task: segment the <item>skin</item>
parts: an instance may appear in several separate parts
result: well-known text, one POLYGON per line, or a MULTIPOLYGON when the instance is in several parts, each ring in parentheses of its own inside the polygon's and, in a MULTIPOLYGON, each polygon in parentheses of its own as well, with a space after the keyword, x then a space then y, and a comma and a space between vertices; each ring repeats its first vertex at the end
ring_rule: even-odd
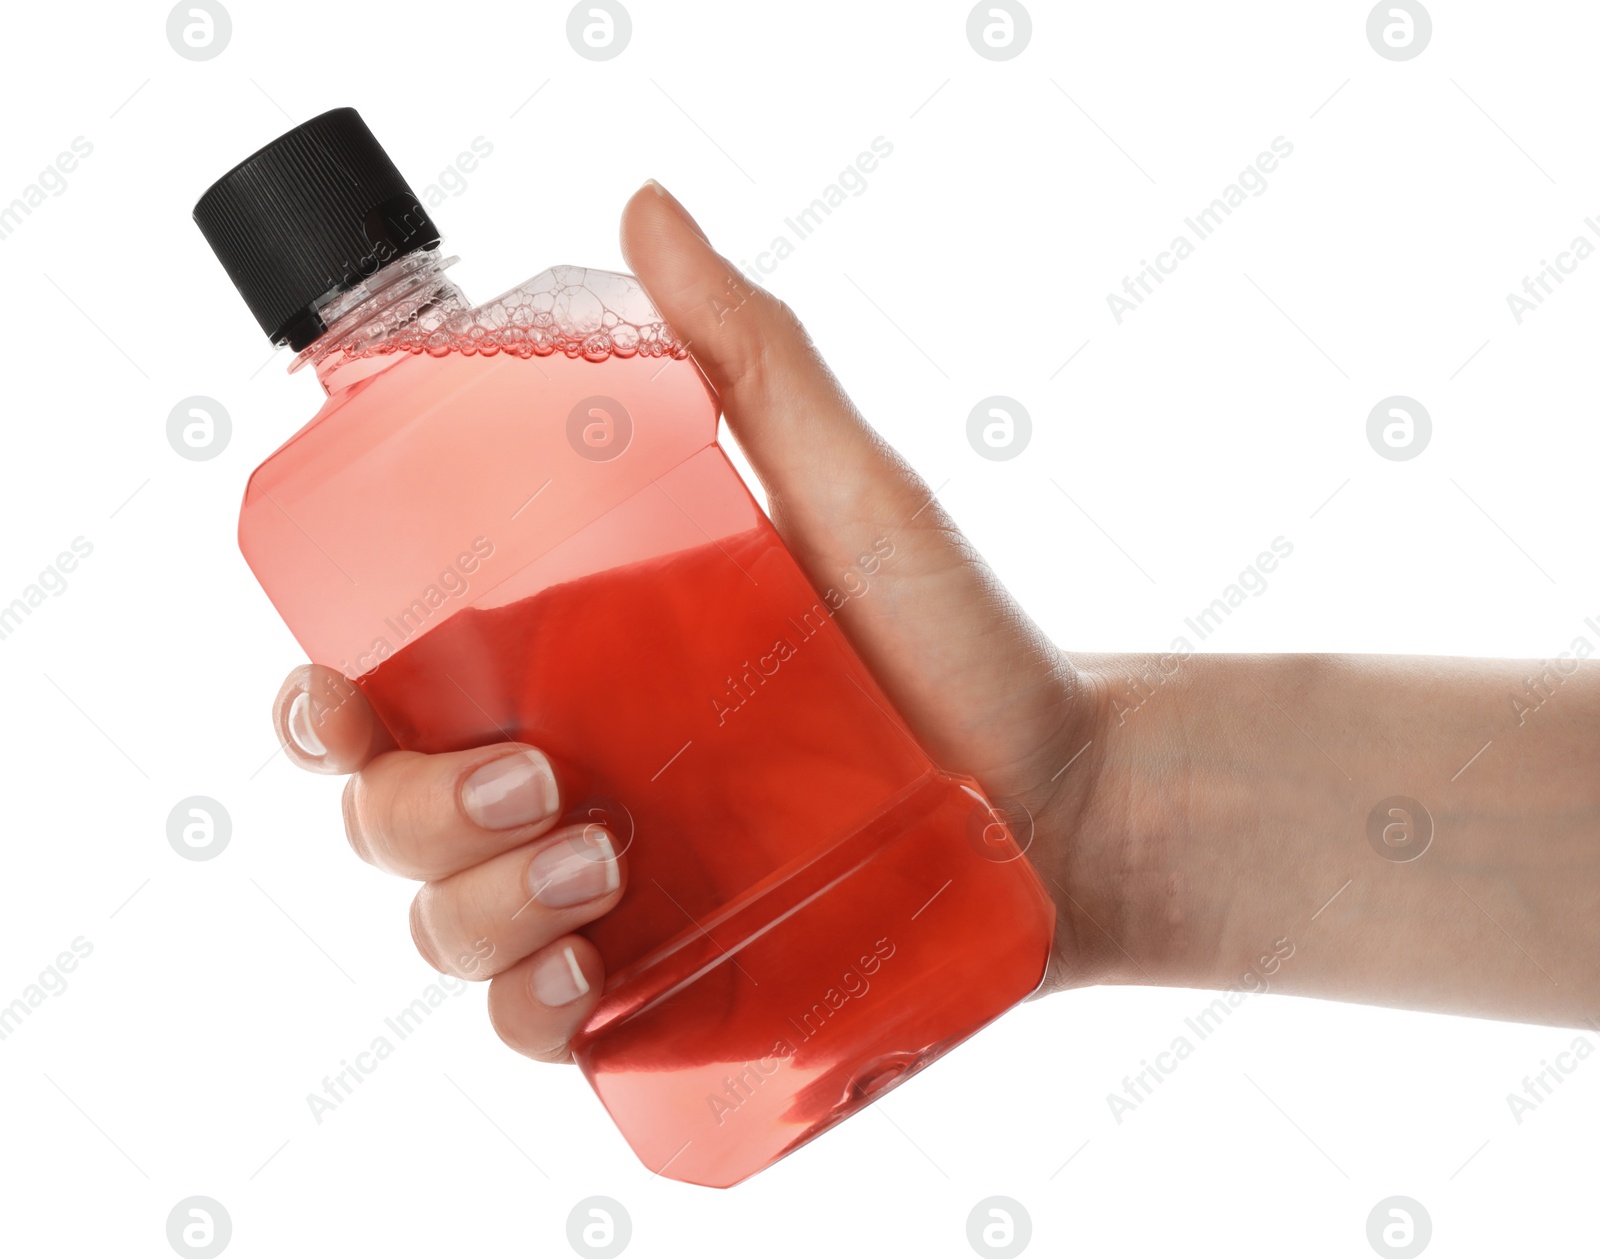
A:
MULTIPOLYGON (((837 620, 924 745, 942 765, 969 773, 1034 818, 1033 860, 1057 904, 1056 948, 1041 994, 1094 983, 1133 983, 1277 991, 1376 1004, 1600 1029, 1600 668, 1585 663, 1344 656, 1067 656, 1024 614, 912 469, 873 431, 842 391, 789 307, 746 282, 666 190, 649 182, 625 206, 621 235, 626 260, 718 392, 729 425, 767 491, 772 519, 791 552, 819 587, 882 535, 895 537, 895 560, 875 578, 874 598, 845 604, 837 620), (1419 801, 1433 820, 1433 842, 1418 856, 1368 840, 1368 814, 1395 795, 1419 801)), ((619 861, 614 889, 562 907, 529 898, 529 866, 585 840, 544 816, 506 826, 473 820, 466 783, 476 770, 507 755, 548 774, 539 750, 508 743, 433 757, 396 749, 356 689, 321 666, 300 666, 287 677, 273 715, 291 760, 312 771, 351 775, 344 797, 345 828, 356 853, 378 867, 422 882, 410 920, 422 956, 441 972, 488 981, 490 1018, 505 1043, 536 1060, 569 1061, 569 1041, 597 1003, 605 979, 597 950, 574 932, 615 905, 628 872, 619 861)))

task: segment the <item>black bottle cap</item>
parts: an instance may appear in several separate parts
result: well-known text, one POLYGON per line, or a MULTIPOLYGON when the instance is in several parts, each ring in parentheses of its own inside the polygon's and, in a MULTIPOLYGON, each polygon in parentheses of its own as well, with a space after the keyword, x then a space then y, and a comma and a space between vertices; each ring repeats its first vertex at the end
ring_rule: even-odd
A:
POLYGON ((338 108, 308 120, 261 148, 213 184, 195 205, 194 218, 244 300, 271 341, 301 351, 326 329, 315 308, 335 293, 348 290, 397 257, 439 244, 440 233, 409 186, 354 108, 338 108))

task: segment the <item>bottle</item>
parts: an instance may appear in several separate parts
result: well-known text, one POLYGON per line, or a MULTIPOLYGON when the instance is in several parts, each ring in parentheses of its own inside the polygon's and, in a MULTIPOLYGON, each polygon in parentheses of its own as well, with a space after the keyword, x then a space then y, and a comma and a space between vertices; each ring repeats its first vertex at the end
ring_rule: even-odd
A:
POLYGON ((1005 819, 970 778, 942 771, 920 747, 842 634, 835 615, 850 599, 866 598, 899 541, 885 532, 824 589, 809 583, 717 442, 718 400, 634 278, 604 271, 558 266, 480 306, 448 280, 437 228, 354 109, 336 109, 294 128, 224 175, 198 202, 194 217, 264 331, 314 370, 327 395, 318 413, 250 476, 240 515, 239 545, 257 580, 311 660, 338 670, 360 690, 403 748, 435 753, 518 739, 547 752, 561 781, 567 820, 604 823, 630 870, 621 903, 584 930, 606 962, 605 993, 573 1045, 576 1061, 640 1160, 660 1175, 712 1187, 735 1184, 856 1111, 1032 992, 1043 979, 1055 918, 1050 901, 1005 819))

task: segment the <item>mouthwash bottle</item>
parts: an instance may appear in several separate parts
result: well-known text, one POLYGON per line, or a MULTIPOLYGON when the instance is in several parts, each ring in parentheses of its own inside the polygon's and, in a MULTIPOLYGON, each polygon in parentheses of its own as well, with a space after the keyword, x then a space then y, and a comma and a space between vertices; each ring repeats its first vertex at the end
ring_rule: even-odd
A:
MULTIPOLYGON (((640 1160, 660 1175, 713 1187, 737 1183, 853 1113, 1029 994, 1042 981, 1052 937, 1054 910, 1017 841, 975 781, 940 769, 919 745, 836 624, 840 594, 811 586, 717 442, 718 402, 695 362, 629 275, 557 266, 480 305, 449 280, 439 230, 356 112, 346 107, 301 124, 230 170, 197 203, 195 218, 264 332, 313 370, 326 395, 317 414, 254 472, 244 493, 238 540, 247 563, 309 658, 352 679, 402 747, 432 754, 517 739, 547 752, 561 781, 570 821, 603 821, 629 862, 629 882, 617 908, 583 930, 606 962, 605 994, 573 1045, 576 1061, 640 1160)), ((864 574, 891 560, 896 539, 883 536, 860 559, 864 574)))

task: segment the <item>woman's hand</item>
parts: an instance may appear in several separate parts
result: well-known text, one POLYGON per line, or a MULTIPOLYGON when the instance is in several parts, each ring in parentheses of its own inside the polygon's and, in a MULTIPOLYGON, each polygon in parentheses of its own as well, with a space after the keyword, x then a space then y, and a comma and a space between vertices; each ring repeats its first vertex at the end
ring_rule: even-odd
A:
POLYGON ((312 768, 359 767, 343 797, 346 835, 358 855, 382 870, 424 882, 411 908, 411 936, 424 959, 439 973, 490 982, 489 1013, 504 1042, 532 1058, 567 1062, 569 1041, 600 997, 604 970, 596 947, 574 931, 615 906, 622 894, 626 866, 610 833, 591 823, 554 827, 563 807, 550 761, 536 749, 512 742, 433 756, 393 749, 376 751, 370 736, 378 727, 359 692, 332 671, 307 665, 292 672, 279 697, 277 719, 302 763, 305 750, 326 749, 312 768), (315 731, 308 724, 320 705, 322 717, 315 731))
MULTIPOLYGON (((1129 961, 1112 942, 1118 917, 1113 866, 1088 842, 1067 843, 1088 805, 1100 752, 1093 743, 1100 693, 1021 611, 920 479, 857 413, 789 308, 740 277, 671 195, 651 182, 623 210, 622 245, 630 266, 716 390, 731 428, 767 491, 772 520, 814 586, 826 589, 881 537, 893 540, 893 555, 876 574, 870 597, 853 599, 837 613, 842 628, 923 744, 943 767, 975 776, 1008 810, 1015 830, 1034 833, 1029 852, 1061 906, 1051 986, 1117 977, 1129 961)), ((446 974, 491 979, 490 1009, 497 1031, 513 1048, 539 1059, 566 1060, 569 1040, 597 1001, 604 981, 598 952, 575 931, 616 904, 625 875, 601 829, 552 832, 560 790, 539 750, 506 745, 431 757, 396 749, 357 689, 329 670, 307 666, 290 673, 275 707, 279 732, 297 763, 324 773, 352 773, 344 808, 347 833, 358 854, 383 869, 424 882, 412 911, 412 934, 425 959, 446 974)))
MULTIPOLYGON (((922 482, 853 408, 789 309, 739 276, 665 190, 649 183, 626 206, 621 233, 627 261, 718 392, 729 424, 767 490, 773 523, 815 586, 827 587, 880 537, 895 542, 870 591, 840 608, 836 619, 924 745, 945 768, 972 774, 1033 838, 1027 853, 1057 903, 1056 945, 1044 991, 1085 983, 1126 981, 1307 995, 1586 1026, 1600 1008, 1600 673, 1595 663, 1187 654, 1067 659, 1018 608, 922 482), (1536 685, 1550 708, 1531 720, 1511 702, 1536 685)), ((490 1010, 500 1036, 526 1055, 560 1061, 601 993, 600 955, 576 930, 615 905, 626 877, 600 828, 552 831, 559 791, 539 750, 506 745, 432 757, 396 750, 357 689, 325 668, 293 671, 275 708, 280 733, 297 763, 327 773, 350 773, 345 826, 357 851, 380 867, 424 881, 411 920, 422 955, 448 974, 491 979, 490 1010)))

